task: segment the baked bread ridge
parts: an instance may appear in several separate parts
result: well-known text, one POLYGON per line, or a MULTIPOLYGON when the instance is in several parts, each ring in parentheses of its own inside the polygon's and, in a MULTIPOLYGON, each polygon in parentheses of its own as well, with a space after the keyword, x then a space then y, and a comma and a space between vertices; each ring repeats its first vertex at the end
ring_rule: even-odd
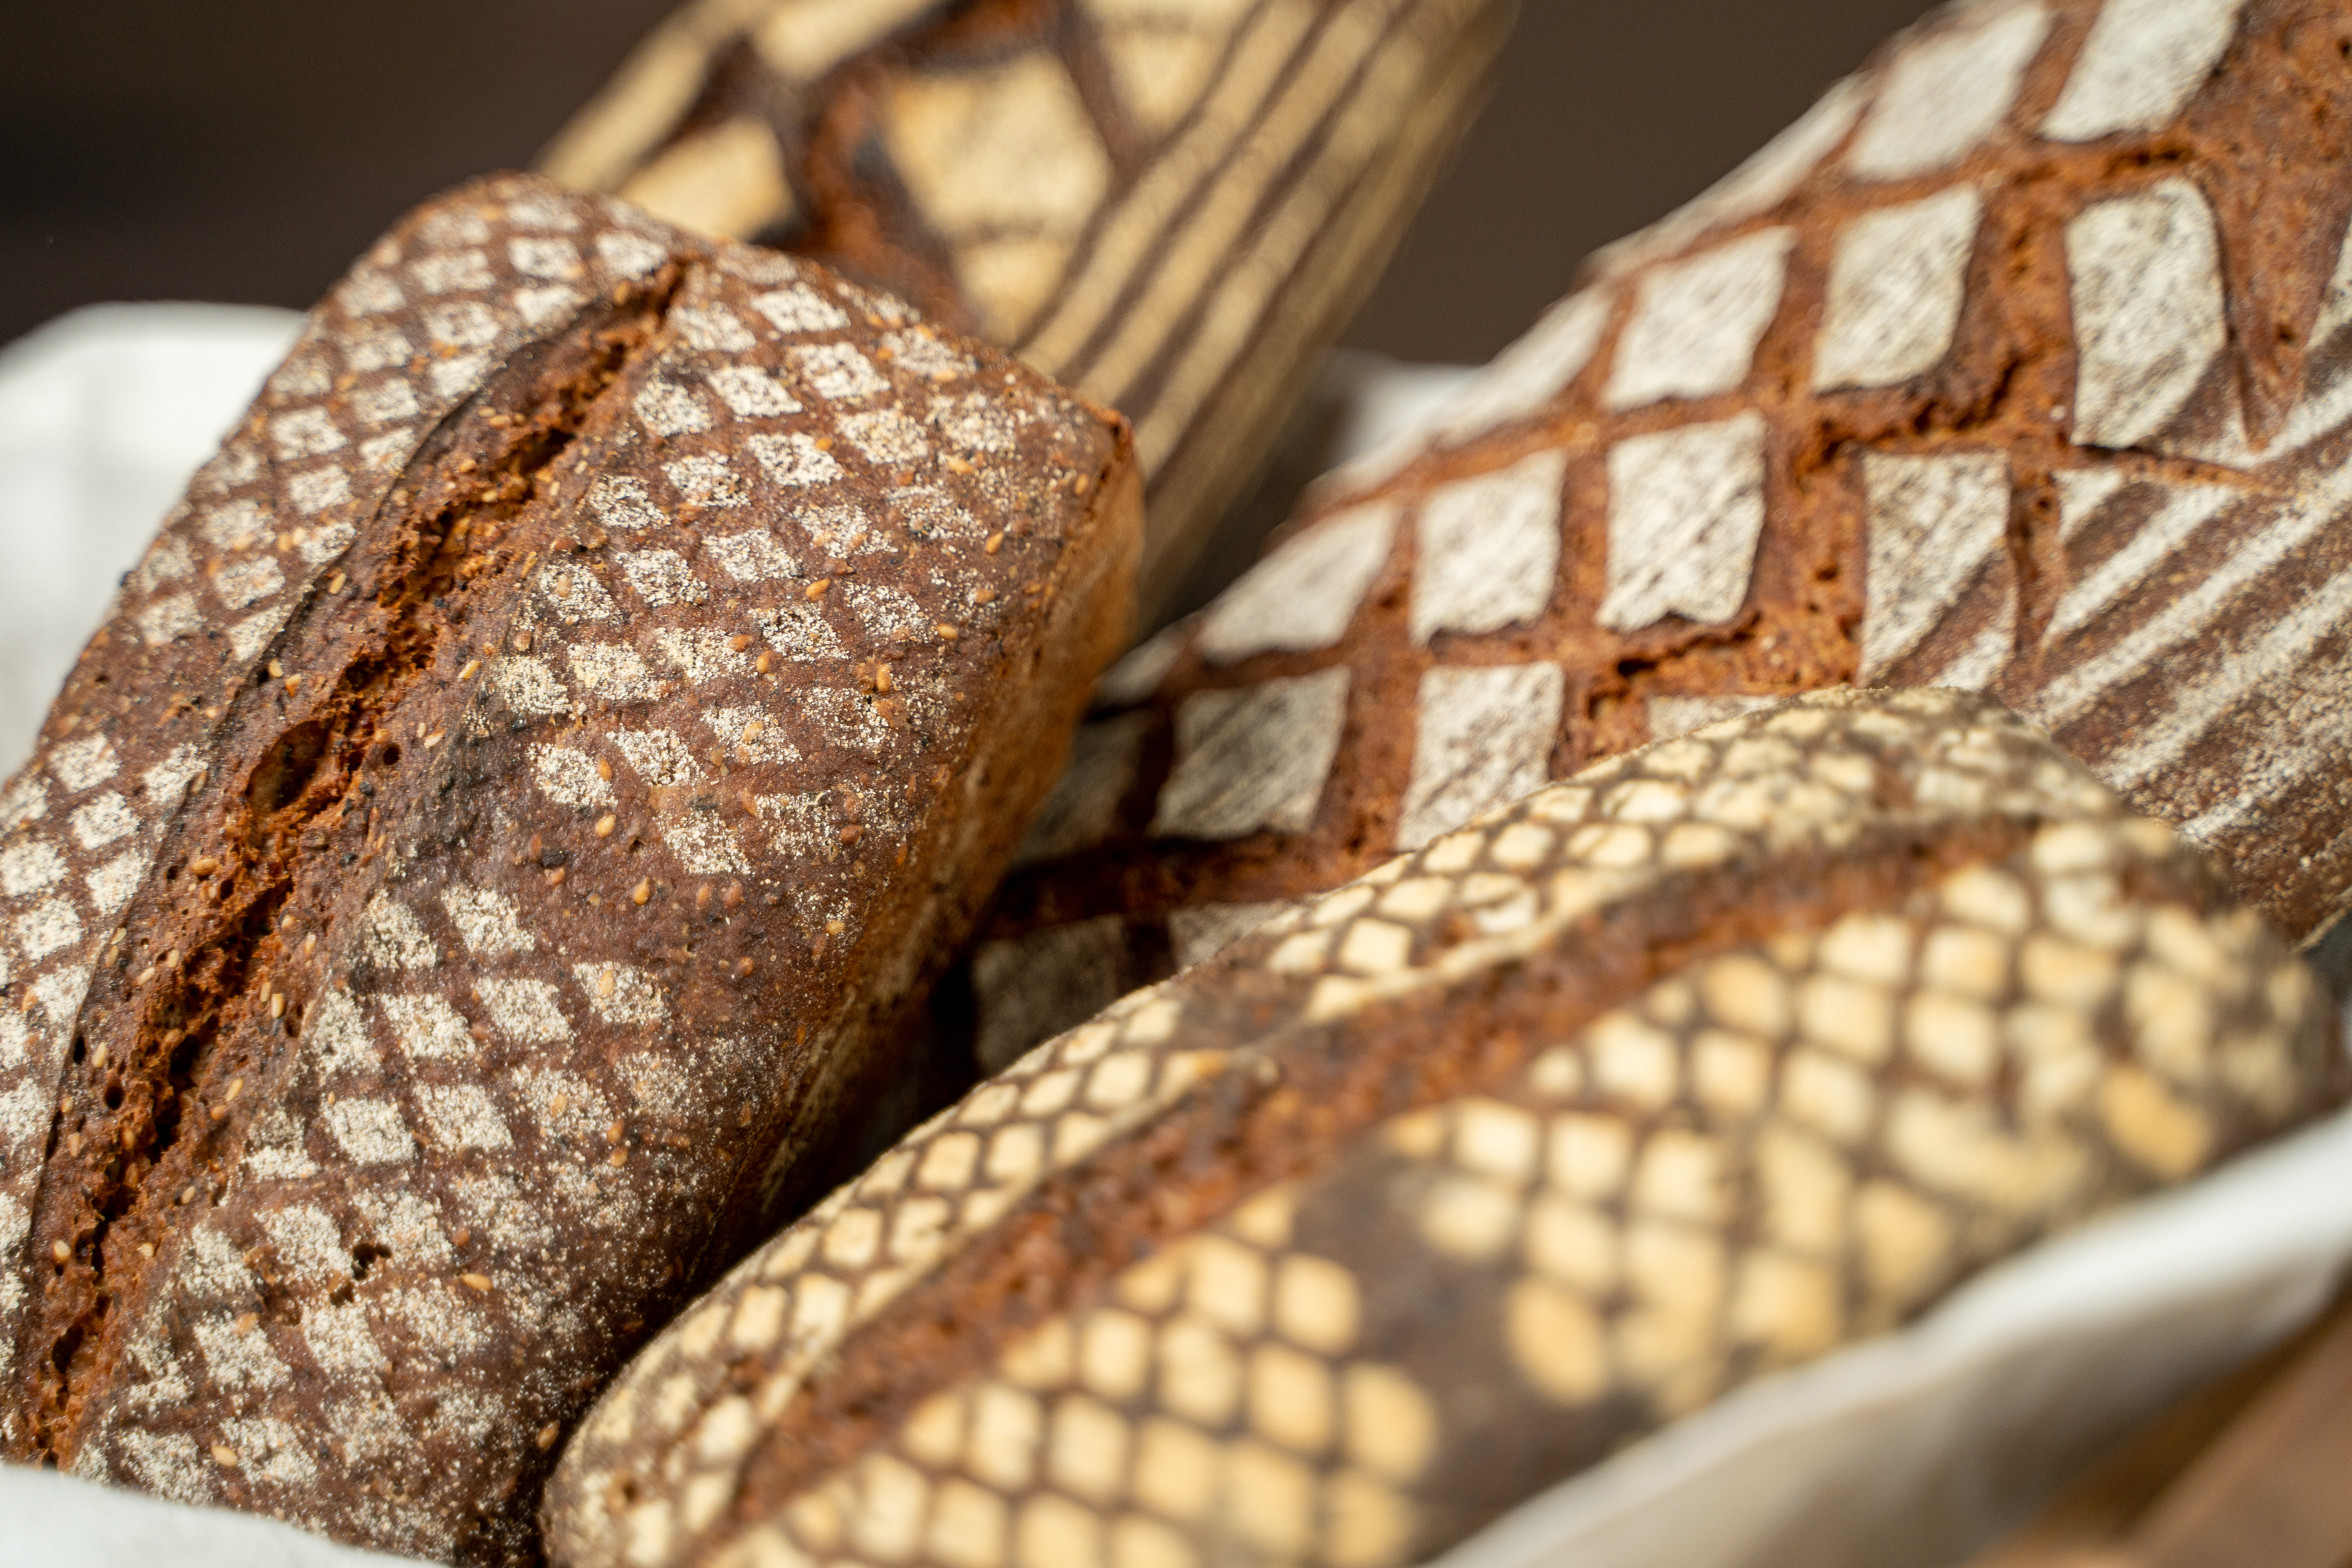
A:
POLYGON ((899 0, 853 7, 830 0, 704 0, 672 15, 542 155, 541 169, 565 184, 621 194, 677 222, 809 255, 912 300, 944 323, 1006 343, 1040 369, 1133 419, 1150 491, 1141 608, 1151 618, 1176 591, 1218 520, 1262 468, 1284 410, 1370 285, 1482 95, 1485 74, 1516 14, 1516 0, 1045 0, 1016 5, 899 0))
POLYGON ((548 1489, 548 1550, 557 1564, 1149 1563, 1392 1564, 1424 1559, 1549 1482, 1751 1377, 1909 1320, 1975 1270, 2054 1228, 2200 1169, 2341 1098, 2347 1079, 2326 1000, 2284 941, 2228 895, 2198 848, 2125 805, 2033 728, 1980 695, 1913 690, 1821 693, 1597 765, 1287 911, 1231 948, 1030 1053, 761 1248, 660 1334, 583 1421, 548 1489))
POLYGON ((180 1498, 275 1513, 334 1538, 446 1561, 534 1556, 533 1496, 562 1427, 672 1305, 766 1227, 895 997, 961 938, 1053 770, 1090 677, 1125 637, 1139 489, 1125 425, 1006 358, 793 258, 684 236, 619 204, 510 175, 467 185, 406 218, 345 277, 151 548, 59 698, 32 762, 7 787, 0 878, 10 936, 0 1037, 8 1454, 180 1498))
POLYGON ((2334 920, 2352 890, 2346 641, 2332 630, 2352 585, 2346 412, 2352 409, 2352 91, 2345 12, 2307 0, 2070 0, 1948 11, 1895 42, 1715 192, 1594 260, 1588 280, 1425 428, 1323 482, 1251 574, 1113 675, 1066 795, 1000 900, 979 964, 983 1063, 991 1066, 1213 948, 1269 905, 1340 882, 1489 805, 1641 742, 1798 690, 1845 683, 1979 686, 2035 721, 2136 805, 2212 846, 2240 892, 2298 938, 2334 920))

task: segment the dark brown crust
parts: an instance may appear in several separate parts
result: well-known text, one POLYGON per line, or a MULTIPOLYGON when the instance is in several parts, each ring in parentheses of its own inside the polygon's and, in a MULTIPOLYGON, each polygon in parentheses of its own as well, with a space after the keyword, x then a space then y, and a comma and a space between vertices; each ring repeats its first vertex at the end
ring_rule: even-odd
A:
MULTIPOLYGON (((758 40, 792 22, 789 0, 711 23, 693 12, 674 16, 542 158, 554 177, 658 200, 664 162, 711 136, 754 126, 762 154, 710 174, 681 199, 758 200, 765 181, 781 179, 790 206, 755 237, 902 295, 950 327, 996 336, 1083 393, 1118 406, 1137 422, 1151 500, 1140 602, 1147 620, 1169 605, 1223 510, 1247 490, 1316 353, 1343 327, 1483 96, 1486 73, 1517 11, 1514 0, 1343 1, 1276 15, 1272 5, 1170 10, 1134 23, 1130 32, 1074 0, 948 0, 920 7, 804 80, 758 40), (1068 132, 1103 173, 1088 212, 1044 226, 1067 250, 1038 308, 1005 313, 960 266, 959 252, 991 227, 930 210, 887 141, 889 94, 908 80, 950 81, 1018 60, 1046 61, 1066 82, 1075 118, 1031 100, 974 109, 970 140, 1030 149, 1068 132), (1115 49, 1140 36, 1188 40, 1217 63, 1201 96, 1164 124, 1124 95, 1115 49), (1186 266, 1171 298, 1138 259, 1173 255, 1194 227, 1223 225, 1223 241, 1186 266), (1040 346, 1042 326, 1072 297, 1108 291, 1085 331, 1040 346), (1150 194, 1152 239, 1117 236, 1121 207, 1157 180, 1200 188, 1150 194), (1221 85, 1246 80, 1249 100, 1221 105, 1232 131, 1190 145, 1221 85), (1140 360, 1116 342, 1139 310, 1168 329, 1140 360), (1191 351, 1231 337, 1205 382, 1191 351), (1214 211, 1239 197, 1246 221, 1214 211)), ((1153 58, 1173 93, 1194 60, 1180 47, 1153 58)), ((969 184, 1022 186, 1020 169, 969 173, 969 184)), ((1031 232, 1028 215, 1012 214, 1000 226, 1014 240, 1031 232)), ((839 17, 803 27, 813 37, 839 31, 839 17)))
MULTIPOLYGON (((1129 1287, 1153 1268, 1167 1281, 1206 1232, 1347 1270, 1358 1300, 1320 1352, 1401 1369, 1425 1394, 1433 1434, 1401 1493, 1408 1524, 1355 1555, 1314 1534, 1308 1563, 1425 1561, 1509 1506, 1702 1400, 1808 1354, 1906 1322, 1986 1263, 2116 1202, 2218 1160, 2338 1100, 2347 1085, 2327 1003, 2281 942, 2239 908, 2197 849, 2120 806, 2022 723, 1969 694, 1830 693, 1601 765, 1280 916, 1215 959, 1122 1003, 990 1081, 733 1273, 642 1355, 583 1426, 550 1491, 550 1548, 560 1563, 706 1563, 785 1547, 816 1555, 901 1521, 913 1561, 952 1563, 986 1548, 940 1523, 1076 1510, 1108 1520, 1143 1511, 1203 1562, 1284 1562, 1247 1516, 1259 1493, 1196 1508, 1133 1434, 1175 1422, 1240 1470, 1269 1444, 1292 1444, 1288 1472, 1328 1478, 1359 1458, 1254 1392, 1203 1415, 1171 1336, 1129 1379, 1070 1367, 1087 1313, 1153 1317, 1169 1336, 1225 1322, 1235 1369, 1286 1352, 1248 1297, 1129 1287), (1755 1151, 1790 1135, 1819 1139, 1798 1079, 1866 1005, 1748 1021, 1764 1073, 1752 1101, 1709 1089, 1696 1045, 1744 1027, 1709 976, 1738 963, 1777 985, 1859 972, 1840 931, 1905 931, 1895 984, 1923 1003, 1955 980, 1908 945, 1968 916, 1967 886, 2000 887, 2021 961, 1980 989, 2007 1040, 1980 1068, 1955 1068, 1937 1026, 1902 1007, 1901 1038, 1856 1045, 1873 1109, 1828 1159, 1855 1184, 1891 1183, 1948 1207, 1945 1236, 1895 1287, 1860 1264, 1871 1222, 1850 1212, 1816 1242, 1839 1258, 1822 1338, 1782 1331, 1807 1315, 1790 1300, 1748 1304, 1679 1362, 1645 1370, 1620 1350, 1568 1395, 1502 1319, 1538 1248, 1448 1253, 1430 1199, 1433 1117, 1485 1108, 1528 1127, 1523 1183, 1564 1180, 1533 1130, 1545 1116, 1616 1124, 1633 1140, 1702 1138, 1727 1150, 1723 1204, 1696 1232, 1735 1261, 1793 1246, 1755 1151), (2130 930, 2209 931, 2234 953, 2167 1073, 2196 1136, 2165 1150, 2126 1106, 2167 1026, 2119 997, 2106 965, 2139 963, 2130 930), (1066 1416, 1083 1405, 1129 1458, 1097 1472, 1039 1436, 942 1438, 928 1414, 967 1395, 1066 1416), (2116 1084, 2051 1098, 2032 1038, 2061 1013, 2116 1084), (1621 1073, 1611 1040, 1668 1024, 1683 1040, 1662 1088, 1621 1073), (1956 1164, 1914 1113, 1938 1105, 1985 1133, 1981 1162, 1956 1164), (2087 870, 2115 911, 2116 958, 2095 956, 2077 896, 2087 870), (1002 1498, 1003 1510, 947 1511, 950 1489, 977 1486, 1002 1498), (2279 1067, 2269 1085, 2220 1059, 2244 1047, 2279 1067), (952 1215, 938 1242, 905 1242, 929 1204, 952 1215), (1238 1217, 1296 1202, 1296 1223, 1238 1217), (1042 1165, 999 1152, 1050 1147, 1042 1165), (1994 1173, 2018 1147, 2042 1154, 1994 1173)), ((1668 1212, 1623 1189, 1583 1197, 1627 1227, 1668 1212)), ((1622 1326, 1647 1289, 1618 1279, 1590 1299, 1622 1326)), ((1461 1153, 1459 1172, 1513 1179, 1461 1153)))
POLYGON ((6 1193, 37 1199, 11 1268, 39 1287, 9 1327, 18 1370, 1 1409, 10 1453, 181 1496, 278 1513, 346 1541, 474 1563, 529 1558, 530 1502, 563 1425, 669 1307, 805 1195, 871 1088, 879 1023, 922 986, 968 924, 1055 770, 1089 678, 1125 636, 1139 491, 1126 427, 984 350, 783 258, 688 239, 629 212, 510 176, 467 186, 412 216, 354 269, 157 542, 58 700, 33 763, 8 789, 10 902, 76 922, 81 945, 11 975, 10 1006, 43 1030, 14 1087, 57 1114, 4 1123, 6 1193), (101 789, 156 765, 146 818, 101 789), (278 617, 229 634, 205 624, 213 601, 278 617), (96 970, 86 998, 48 980, 73 959, 96 970), (100 869, 134 831, 146 858, 100 869))
POLYGON ((680 277, 671 266, 559 341, 520 353, 467 412, 500 419, 461 418, 436 430, 406 469, 376 527, 343 560, 355 581, 349 608, 331 598, 280 644, 301 668, 342 666, 329 692, 296 706, 267 680, 248 689, 227 720, 221 770, 245 779, 205 869, 168 876, 152 909, 150 946, 187 955, 84 1040, 105 1054, 106 1070, 71 1083, 78 1104, 59 1116, 31 1244, 37 1254, 65 1243, 73 1261, 51 1276, 29 1328, 36 1381, 31 1456, 70 1464, 80 1406, 109 1382, 124 1321, 135 1321, 182 1192, 204 1185, 241 1143, 254 1108, 282 1101, 291 1061, 267 1014, 277 985, 289 986, 287 1012, 299 1021, 308 1000, 298 943, 357 911, 346 868, 378 859, 373 824, 414 812, 432 774, 399 771, 404 735, 440 716, 451 662, 473 609, 494 616, 526 557, 552 548, 562 516, 541 489, 550 466, 577 437, 608 435, 613 415, 583 431, 601 395, 656 332, 680 277), (421 677, 444 678, 407 703, 421 677))
MULTIPOLYGON (((1170 633, 1164 667, 1104 705, 1141 736, 1100 840, 1015 871, 984 935, 1013 946, 1085 920, 1125 922, 1096 959, 1127 984, 1147 984, 1176 967, 1167 917, 1193 908, 1286 900, 1360 873, 1403 844, 1423 679, 1433 672, 1556 666, 1563 695, 1536 769, 1555 778, 1651 739, 1656 701, 1726 698, 1751 702, 1846 683, 1977 684, 2028 714, 2144 809, 2214 844, 2244 895, 2300 940, 2338 917, 2352 871, 2352 833, 2330 780, 2345 763, 2344 639, 2313 606, 2336 602, 2352 558, 2336 484, 2352 441, 2339 416, 2352 377, 2352 334, 2328 294, 2352 218, 2352 80, 2342 68, 2352 41, 2340 9, 2295 0, 2248 5, 2211 69, 2171 119, 2077 142, 2039 130, 2078 68, 2097 5, 2049 5, 2050 24, 2003 121, 1948 163, 1880 179, 1851 168, 1853 145, 1902 59, 2000 10, 1940 15, 1887 46, 1853 79, 1846 127, 1770 205, 1641 235, 1589 265, 1580 301, 1597 315, 1589 353, 1546 350, 1575 374, 1508 413, 1426 433, 1327 481, 1276 538, 1276 551, 1367 505, 1394 511, 1393 539, 1338 637, 1326 647, 1220 654, 1193 625, 1170 633), (2078 442, 2073 420, 2084 372, 2068 227, 2100 205, 2144 196, 2178 180, 2210 208, 2227 341, 2174 416, 2126 449, 2078 442), (1629 631, 1601 622, 1611 582, 1611 461, 1627 441, 1743 417, 1763 421, 1762 521, 1742 594, 1721 617, 1660 612, 1629 631), (1349 681, 1328 780, 1304 826, 1209 840, 1153 824, 1177 762, 1177 714, 1196 699, 1338 668, 1349 681), (1956 334, 1925 371, 1870 386, 1816 388, 1835 256, 1861 221, 1968 191, 1981 202, 1958 272, 1956 334), (1937 606, 1933 630, 1879 668, 1868 667, 1872 515, 1864 464, 1885 458, 1997 460, 2008 498, 1999 546, 1937 606), (1418 524, 1449 488, 1548 453, 1560 461, 1558 567, 1541 605, 1495 627, 1412 635, 1412 596, 1432 573, 1418 524), (1643 291, 1675 266, 1775 233, 1790 246, 1745 374, 1719 391, 1612 402, 1643 291), (2084 692, 2069 679, 2175 615, 2191 626, 2084 692), (2198 488, 2223 499, 2209 521, 2168 537, 2155 513, 2198 488), (2297 506, 2336 516, 2278 555, 2263 555, 2264 535, 2292 532, 2297 506), (2101 479, 2124 487, 2063 517, 2062 483, 2101 479), (2215 455, 2241 408, 2251 440, 2274 444, 2225 462, 2215 455), (2129 567, 2090 614, 2069 596, 2129 567), (2279 678, 2245 690, 2230 679, 2266 657, 2279 678), (2292 655, 2262 646, 2309 620, 2308 646, 2292 655), (2153 762, 2134 757, 2144 737, 2185 732, 2153 762), (1968 657, 1986 635, 2000 643, 1990 665, 1968 657), (2277 445, 2291 410, 2307 425, 2277 445)), ((1925 548, 1898 562, 1904 574, 1933 575, 1925 548)))
MULTIPOLYGON (((1234 1049, 1246 1041, 1280 1059, 1280 1072, 1231 1075, 1142 1135, 1045 1183, 987 1245, 968 1250, 861 1329, 857 1349, 766 1434, 744 1481, 740 1517, 756 1521, 818 1479, 844 1468, 936 1389, 984 1371, 1008 1346, 1077 1304, 1099 1298, 1110 1278, 1266 1187, 1318 1174, 1369 1129, 1401 1114, 1479 1093, 1518 1073, 1546 1044, 1567 1038, 1661 979, 1780 935, 1819 931, 1854 910, 1891 910, 1960 866, 2003 863, 2023 846, 2029 826, 2011 819, 1935 835, 1907 827, 1864 834, 1833 852, 1804 852, 1772 866, 1668 877, 1650 901, 1579 924, 1562 936, 1577 955, 1575 982, 1542 963, 1506 968, 1454 993, 1370 1006, 1333 1025, 1297 1022, 1261 1035, 1255 1021, 1276 1010, 1286 986, 1250 969, 1276 945, 1273 938, 1246 940, 1218 963, 1220 986, 1185 1042, 1192 1049, 1234 1049)), ((2191 898, 2210 908, 2218 889, 2192 861, 2185 877, 2152 876, 2129 890, 2134 898, 2191 898)))

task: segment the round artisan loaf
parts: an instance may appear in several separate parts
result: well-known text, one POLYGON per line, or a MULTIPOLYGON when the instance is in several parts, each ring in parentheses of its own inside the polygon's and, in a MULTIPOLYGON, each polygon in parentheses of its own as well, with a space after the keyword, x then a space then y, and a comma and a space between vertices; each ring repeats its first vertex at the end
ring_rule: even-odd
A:
POLYGON ((1127 618, 1140 489, 1123 425, 1010 361, 788 257, 684 237, 615 202, 507 176, 465 187, 410 216, 347 275, 133 572, 0 805, 0 1437, 8 1456, 195 1501, 268 1511, 338 1538, 444 1561, 530 1561, 536 1489, 565 1426, 649 1330, 817 1182, 845 1106, 874 1074, 891 1010, 971 924, 1127 618))
POLYGON ((1483 94, 1485 74, 1516 12, 1516 0, 1053 0, 1009 6, 972 0, 751 0, 721 6, 689 4, 660 26, 546 152, 542 170, 568 185, 612 192, 688 227, 776 245, 910 299, 939 321, 1014 349, 1024 361, 1131 418, 1149 483, 1149 523, 1139 579, 1142 610, 1151 618, 1175 595, 1228 506, 1246 493, 1308 374, 1370 287, 1483 94))
POLYGON ((932 1121, 742 1265, 635 1360, 578 1431, 548 1491, 548 1550, 560 1565, 918 1563, 962 1568, 1308 1563, 1362 1568, 1422 1561, 1543 1487, 1749 1379, 1906 1321, 1978 1269, 2058 1227, 2194 1173, 2338 1100, 2347 1075, 2327 1003, 2284 941, 2226 893, 2200 850, 2121 802, 2016 716, 1973 693, 1824 692, 1598 765, 1286 912, 1226 952, 1041 1047, 932 1121))
POLYGON ((2295 938, 2325 927, 2352 896, 2352 643, 2338 629, 2352 601, 2352 12, 2318 0, 2002 0, 1952 9, 1901 38, 1714 192, 1598 259, 1590 279, 1420 433, 1327 482, 1255 572, 1126 667, 991 924, 976 973, 988 1066, 1224 942, 1273 902, 1325 888, 1590 761, 1789 693, 1844 683, 1979 687, 2034 721, 2135 805, 2215 848, 2234 886, 2295 938))

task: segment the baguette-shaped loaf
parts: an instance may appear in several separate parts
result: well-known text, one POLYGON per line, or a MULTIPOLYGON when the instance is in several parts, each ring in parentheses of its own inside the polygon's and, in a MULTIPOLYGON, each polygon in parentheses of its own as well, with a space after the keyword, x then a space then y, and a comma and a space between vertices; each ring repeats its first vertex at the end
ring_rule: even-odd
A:
POLYGON ((2352 644, 2337 631, 2352 605, 2352 12, 2320 0, 2005 0, 1951 10, 1899 40, 1713 193, 1596 260, 1591 278, 1425 429, 1328 480, 1257 570, 1120 673, 1027 873, 1006 889, 980 970, 984 1058, 995 1063, 1225 940, 1270 903, 1333 885, 1552 776, 1780 695, 1842 683, 1979 687, 2032 720, 2137 805, 2213 847, 2238 890, 2298 939, 2333 921, 2352 895, 2352 644))
POLYGON ((544 155, 542 170, 564 183, 617 194, 677 223, 805 254, 911 300, 941 323, 1015 348, 1026 362, 1131 418, 1149 481, 1149 532, 1139 582, 1148 617, 1176 592, 1221 517, 1256 473, 1318 353, 1340 329, 1375 278, 1475 102, 1517 0, 1047 0, 1017 5, 963 0, 693 0, 657 29, 544 155))
POLYGON ((1281 915, 1219 957, 1125 1000, 982 1085, 744 1263, 634 1362, 581 1427, 549 1489, 549 1552, 560 1565, 938 1564, 938 1568, 1229 1568, 1276 1563, 1370 1568, 1423 1560, 1553 1480, 1757 1375, 1903 1323, 1976 1270, 2060 1226, 2198 1171, 2336 1100, 2346 1077, 2326 999, 2283 939, 2225 892, 2200 850, 2124 804, 2016 716, 1974 693, 1825 692, 1598 765, 1281 915))
POLYGON ((0 1431, 7 1454, 183 1499, 272 1512, 337 1538, 446 1561, 529 1559, 536 1489, 559 1434, 653 1325, 747 1244, 825 1149, 893 1005, 966 927, 1052 771, 1094 669, 1123 636, 1139 489, 1123 426, 1009 361, 790 258, 679 235, 614 202, 506 176, 462 188, 405 219, 343 279, 132 574, 53 710, 33 760, 0 796, 0 1431))

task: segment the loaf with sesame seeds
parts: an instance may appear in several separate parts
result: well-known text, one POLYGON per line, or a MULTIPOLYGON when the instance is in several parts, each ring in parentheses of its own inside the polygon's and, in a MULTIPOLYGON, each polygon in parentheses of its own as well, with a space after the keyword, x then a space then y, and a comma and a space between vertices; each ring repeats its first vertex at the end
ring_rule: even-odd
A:
POLYGON ((1517 0, 691 0, 653 34, 542 157, 542 171, 565 183, 619 195, 676 222, 804 254, 911 300, 946 325, 975 331, 1134 421, 1150 492, 1140 600, 1152 617, 1175 595, 1228 505, 1243 498, 1315 362, 1372 283, 1440 163, 1475 109, 1517 0))
POLYGON ((1027 369, 805 262, 676 232, 618 203, 509 175, 466 186, 410 216, 344 277, 133 572, 53 709, 33 760, 0 794, 0 1436, 8 1456, 175 1497, 276 1514, 339 1539, 447 1562, 530 1561, 536 1490, 570 1420, 667 1311, 815 1189, 838 1127, 883 1061, 889 1012, 961 937, 1054 771, 1093 676, 1127 634, 1140 490, 1125 425, 1027 369))
POLYGON ((1326 479, 1255 571, 1118 674, 1064 790, 991 921, 976 968, 982 1059, 994 1064, 1225 941, 1276 902, 1334 885, 1500 801, 1637 743, 1797 691, 1845 683, 1980 687, 2040 724, 2136 805, 2214 848, 2239 891, 2298 939, 2329 925, 2352 900, 2352 643, 2342 633, 2352 578, 2352 11, 2317 0, 1996 0, 1947 10, 1891 46, 1714 192, 1593 261, 1587 281, 1423 428, 1326 479))
POLYGON ((2226 892, 2200 850, 2125 805, 2032 727, 1975 693, 1824 692, 1600 764, 1283 913, 1215 959, 1127 999, 982 1086, 737 1268, 637 1358, 580 1426, 549 1489, 549 1550, 561 1568, 919 1564, 949 1568, 1243 1568, 1276 1563, 1388 1568, 1425 1560, 1538 1489, 1743 1383, 1910 1321, 1971 1273, 2042 1236, 2198 1171, 2339 1100, 2347 1077, 2327 999, 2284 940, 2226 892))

